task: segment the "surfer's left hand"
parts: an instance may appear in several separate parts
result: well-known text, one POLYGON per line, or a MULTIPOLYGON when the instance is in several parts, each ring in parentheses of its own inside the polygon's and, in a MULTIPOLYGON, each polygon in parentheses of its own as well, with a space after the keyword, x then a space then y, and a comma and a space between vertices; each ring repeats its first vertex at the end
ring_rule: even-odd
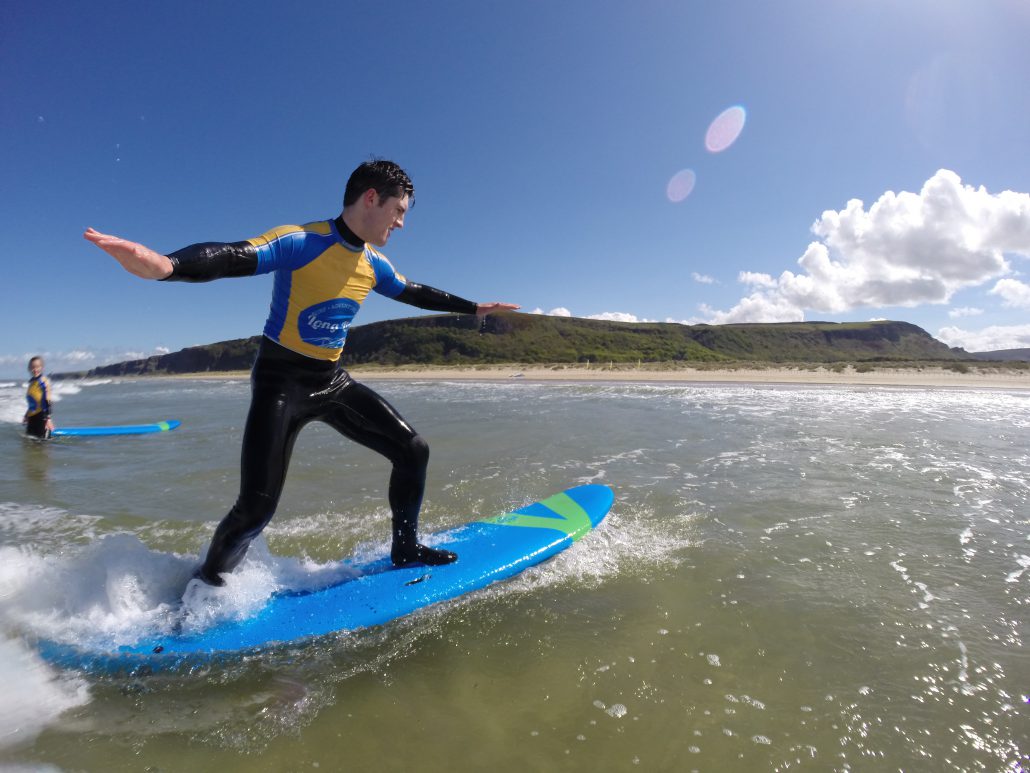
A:
POLYGON ((498 311, 518 310, 520 306, 515 304, 500 302, 492 302, 490 303, 481 303, 477 304, 476 316, 484 317, 489 314, 498 311))
POLYGON ((172 273, 172 264, 169 258, 141 244, 108 234, 102 233, 90 227, 83 234, 84 238, 99 247, 117 260, 128 272, 145 279, 165 279, 172 273))

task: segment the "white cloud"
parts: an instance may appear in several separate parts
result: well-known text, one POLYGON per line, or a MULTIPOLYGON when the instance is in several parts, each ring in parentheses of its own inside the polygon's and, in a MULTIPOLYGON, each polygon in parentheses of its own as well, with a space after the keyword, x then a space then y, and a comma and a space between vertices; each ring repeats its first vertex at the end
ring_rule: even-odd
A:
POLYGON ((697 272, 692 272, 691 276, 694 281, 703 284, 715 284, 715 279, 710 276, 701 274, 697 272))
MULTIPOLYGON (((644 318, 639 318, 635 315, 623 312, 604 312, 595 314, 587 315, 582 318, 589 319, 624 322, 639 323, 655 321, 644 318)), ((539 307, 529 312, 532 314, 540 314, 549 316, 568 317, 573 317, 572 313, 566 308, 562 307, 558 307, 546 312, 539 307)))
POLYGON ((632 314, 620 312, 602 312, 604 313, 589 315, 585 318, 590 319, 625 322, 650 322, 654 320, 641 319, 632 314))
POLYGON ((969 352, 978 352, 1011 349, 1030 348, 1030 324, 1013 326, 991 326, 978 331, 969 331, 956 327, 946 327, 939 330, 936 337, 948 345, 962 348, 969 352))
POLYGON ((669 323, 685 325, 690 325, 705 324, 704 320, 699 318, 692 318, 684 320, 679 320, 668 317, 664 321, 665 323, 669 323))
POLYGON ((743 299, 732 309, 725 312, 714 309, 706 305, 700 307, 706 324, 724 324, 750 322, 787 322, 803 320, 803 312, 792 304, 772 294, 758 292, 743 299))
POLYGON ((968 317, 977 316, 983 313, 983 310, 975 307, 956 307, 948 311, 948 316, 953 319, 968 317))
MULTIPOLYGON (((954 172, 941 169, 928 180, 919 193, 887 191, 867 209, 860 200, 851 200, 842 211, 826 210, 811 228, 820 241, 812 242, 797 262, 802 272, 785 271, 778 277, 742 271, 738 279, 753 291, 728 311, 709 310, 713 322, 762 322, 803 320, 806 311, 840 313, 862 307, 915 306, 927 303, 946 303, 957 290, 981 285, 1012 272, 1006 255, 1017 254, 1030 257, 1030 194, 1007 191, 996 194, 964 184, 954 172)), ((1022 297, 1016 280, 1001 280, 995 290, 1008 302, 1022 297)))
POLYGON ((776 288, 776 280, 770 274, 745 271, 741 271, 738 276, 738 282, 758 288, 776 288))
POLYGON ((1003 306, 1030 309, 1030 285, 1015 279, 1008 278, 999 280, 989 292, 992 294, 999 295, 1003 300, 1003 306))
POLYGON ((95 360, 97 356, 93 351, 74 350, 58 356, 60 356, 67 361, 72 362, 91 362, 95 360))

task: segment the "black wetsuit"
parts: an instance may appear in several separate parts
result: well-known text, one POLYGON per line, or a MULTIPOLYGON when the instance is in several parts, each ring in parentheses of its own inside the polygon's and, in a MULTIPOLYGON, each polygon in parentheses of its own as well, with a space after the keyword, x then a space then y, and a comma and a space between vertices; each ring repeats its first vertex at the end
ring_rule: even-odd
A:
POLYGON ((39 438, 44 439, 49 436, 46 426, 49 417, 42 414, 36 414, 28 418, 25 424, 26 434, 39 438))
MULTIPOLYGON (((241 562, 250 544, 273 517, 281 493, 295 440, 302 427, 312 420, 323 421, 347 437, 385 456, 393 465, 389 486, 389 501, 393 517, 392 562, 445 564, 457 558, 452 552, 425 547, 417 542, 417 522, 423 496, 429 451, 428 445, 388 402, 371 389, 353 380, 338 360, 350 319, 346 319, 334 358, 318 358, 293 350, 281 342, 294 340, 285 334, 276 342, 269 331, 292 327, 302 335, 300 315, 283 311, 289 305, 273 300, 270 318, 252 372, 252 400, 243 437, 240 494, 234 506, 218 526, 198 576, 208 583, 222 585, 220 574, 231 571, 241 562)), ((386 259, 366 245, 339 219, 306 226, 275 230, 257 240, 227 244, 198 244, 171 254, 173 269, 172 280, 201 281, 228 276, 246 276, 266 270, 277 270, 277 281, 291 291, 297 282, 296 274, 312 264, 296 243, 289 246, 292 263, 267 268, 280 246, 267 247, 268 242, 284 235, 295 241, 310 232, 314 239, 329 240, 338 257, 353 258, 361 272, 371 271, 356 253, 372 254, 372 261, 386 259)), ((373 282, 389 283, 391 297, 421 308, 444 312, 475 313, 477 304, 432 288, 409 282, 387 265, 377 265, 373 282)), ((309 326, 309 331, 323 332, 339 318, 322 317, 331 321, 309 326)), ((296 345, 316 352, 310 336, 296 345)), ((353 277, 341 277, 348 293, 353 277)), ((350 313, 351 318, 364 296, 360 295, 350 313)), ((326 308, 326 300, 305 309, 326 308)))

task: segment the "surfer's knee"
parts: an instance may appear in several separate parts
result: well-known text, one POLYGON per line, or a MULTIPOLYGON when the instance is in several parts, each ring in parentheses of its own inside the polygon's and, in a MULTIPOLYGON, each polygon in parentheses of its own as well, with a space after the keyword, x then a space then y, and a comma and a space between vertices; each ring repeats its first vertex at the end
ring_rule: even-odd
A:
POLYGON ((421 435, 416 434, 407 442, 405 450, 407 458, 412 465, 423 468, 427 466, 430 452, 428 444, 421 435))

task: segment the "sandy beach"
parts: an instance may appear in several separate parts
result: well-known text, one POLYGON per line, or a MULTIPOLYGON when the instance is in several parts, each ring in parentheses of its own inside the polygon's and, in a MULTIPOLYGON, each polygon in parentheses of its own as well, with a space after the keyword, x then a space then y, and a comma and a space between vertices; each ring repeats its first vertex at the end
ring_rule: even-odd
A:
MULTIPOLYGON (((491 366, 424 367, 407 365, 394 367, 359 366, 348 369, 356 378, 368 380, 411 380, 544 381, 779 384, 850 385, 947 388, 1030 389, 1030 368, 968 365, 964 370, 933 366, 836 368, 817 365, 722 368, 680 367, 657 364, 644 364, 640 366, 558 365, 548 366, 511 364, 491 366)), ((231 372, 183 374, 177 378, 240 378, 249 376, 245 370, 231 372)))

